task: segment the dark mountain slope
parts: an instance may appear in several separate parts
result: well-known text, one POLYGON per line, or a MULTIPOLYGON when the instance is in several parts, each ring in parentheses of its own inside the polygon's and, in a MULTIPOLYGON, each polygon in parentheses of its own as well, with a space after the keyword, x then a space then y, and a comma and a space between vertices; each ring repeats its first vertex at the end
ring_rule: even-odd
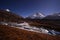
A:
POLYGON ((51 19, 56 20, 60 20, 60 13, 54 13, 54 14, 46 16, 44 19, 48 19, 53 20, 51 19))
POLYGON ((22 21, 23 17, 20 16, 15 14, 16 13, 9 12, 5 10, 0 10, 0 21, 4 21, 13 22, 18 22, 22 21))

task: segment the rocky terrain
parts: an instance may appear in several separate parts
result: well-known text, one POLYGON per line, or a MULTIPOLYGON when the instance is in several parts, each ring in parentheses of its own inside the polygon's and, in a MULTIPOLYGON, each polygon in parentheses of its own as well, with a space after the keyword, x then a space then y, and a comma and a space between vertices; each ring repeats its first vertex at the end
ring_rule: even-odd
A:
MULTIPOLYGON (((57 20, 53 19, 55 20, 51 19, 45 19, 47 16, 46 17, 40 13, 41 14, 38 13, 34 15, 27 17, 29 18, 24 18, 21 16, 17 15, 14 13, 8 10, 0 10, 0 40, 60 40, 60 19, 57 20), (30 18, 35 17, 32 19, 30 18), (36 19, 37 18, 39 19, 36 19), (43 18, 43 19, 42 20, 42 18, 43 18), (24 23, 25 22, 27 23, 24 23), (26 26, 27 25, 29 26, 26 26), (42 28, 44 29, 41 29, 42 28), (40 31, 41 31, 41 32, 40 33, 40 31), (58 31, 59 31, 59 32, 58 33, 58 31), (46 33, 45 34, 45 32, 46 32, 46 33)), ((54 17, 57 16, 56 13, 54 17)), ((59 15, 58 17, 60 17, 59 15)), ((51 18, 51 17, 50 16, 50 18, 51 18)))
POLYGON ((0 25, 0 40, 60 40, 60 36, 54 36, 41 33, 32 32, 20 29, 16 28, 3 25, 0 25))
POLYGON ((15 13, 4 10, 0 10, 0 21, 11 22, 18 22, 23 21, 23 17, 16 14, 15 13))

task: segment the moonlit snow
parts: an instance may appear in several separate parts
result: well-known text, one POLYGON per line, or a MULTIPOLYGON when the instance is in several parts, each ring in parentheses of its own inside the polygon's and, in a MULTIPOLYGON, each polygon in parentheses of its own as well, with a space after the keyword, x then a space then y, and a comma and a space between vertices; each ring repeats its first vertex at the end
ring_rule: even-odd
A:
POLYGON ((8 9, 5 10, 8 12, 10 12, 10 10, 8 9))
POLYGON ((27 22, 21 23, 17 24, 19 23, 14 23, 10 22, 6 23, 8 22, 0 22, 0 24, 5 25, 9 25, 7 26, 14 27, 19 29, 28 30, 26 31, 31 31, 39 33, 43 33, 52 35, 56 35, 59 34, 60 36, 60 32, 58 32, 54 30, 49 30, 42 28, 38 28, 34 26, 30 26, 27 22))
POLYGON ((41 14, 43 13, 38 12, 33 14, 29 16, 28 17, 28 18, 35 19, 41 19, 45 17, 45 15, 41 14))

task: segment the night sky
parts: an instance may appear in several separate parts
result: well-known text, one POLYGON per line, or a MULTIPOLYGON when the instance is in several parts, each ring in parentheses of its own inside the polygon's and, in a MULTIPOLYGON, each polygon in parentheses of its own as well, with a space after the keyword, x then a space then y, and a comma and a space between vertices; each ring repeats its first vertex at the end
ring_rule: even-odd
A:
POLYGON ((60 0, 0 0, 0 9, 9 9, 13 12, 18 14, 19 15, 23 16, 27 16, 32 14, 36 12, 40 12, 46 14, 44 15, 48 15, 56 12, 60 12, 60 0))

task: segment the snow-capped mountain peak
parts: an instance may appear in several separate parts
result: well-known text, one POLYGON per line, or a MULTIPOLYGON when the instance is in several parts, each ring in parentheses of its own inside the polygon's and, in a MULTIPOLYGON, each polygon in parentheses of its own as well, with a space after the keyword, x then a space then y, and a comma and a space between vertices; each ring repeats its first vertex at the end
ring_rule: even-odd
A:
POLYGON ((32 15, 34 16, 38 16, 43 17, 45 16, 41 13, 36 13, 34 14, 32 15))
POLYGON ((38 15, 42 17, 44 17, 46 16, 41 13, 35 13, 38 15))
POLYGON ((41 14, 43 13, 38 12, 36 13, 35 13, 32 15, 28 16, 28 18, 35 19, 41 19, 45 17, 45 15, 41 14))

